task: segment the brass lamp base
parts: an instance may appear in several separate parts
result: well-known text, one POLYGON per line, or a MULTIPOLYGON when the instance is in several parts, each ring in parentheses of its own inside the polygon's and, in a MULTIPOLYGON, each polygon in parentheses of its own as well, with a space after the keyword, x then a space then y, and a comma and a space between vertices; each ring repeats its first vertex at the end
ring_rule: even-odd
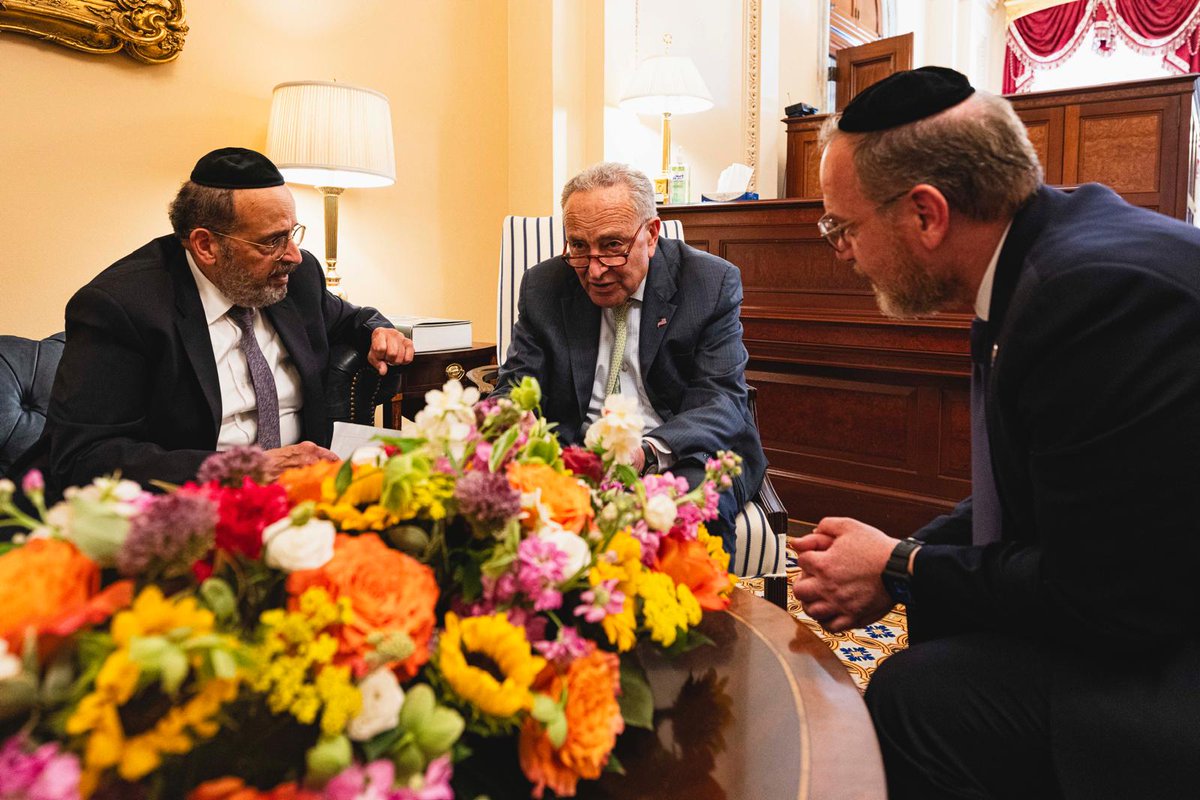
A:
POLYGON ((340 286, 341 278, 336 272, 337 259, 338 215, 338 198, 344 190, 336 187, 316 187, 322 194, 324 199, 325 233, 325 256, 326 264, 325 279, 327 290, 341 299, 347 299, 346 291, 340 286))

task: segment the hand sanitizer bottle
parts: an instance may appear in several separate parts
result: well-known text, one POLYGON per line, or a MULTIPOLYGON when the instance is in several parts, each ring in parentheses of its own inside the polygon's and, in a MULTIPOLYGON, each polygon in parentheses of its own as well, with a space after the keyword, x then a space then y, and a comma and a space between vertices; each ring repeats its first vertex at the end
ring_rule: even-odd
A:
POLYGON ((675 158, 668 168, 671 204, 685 204, 690 202, 690 171, 688 166, 683 163, 677 151, 675 158))

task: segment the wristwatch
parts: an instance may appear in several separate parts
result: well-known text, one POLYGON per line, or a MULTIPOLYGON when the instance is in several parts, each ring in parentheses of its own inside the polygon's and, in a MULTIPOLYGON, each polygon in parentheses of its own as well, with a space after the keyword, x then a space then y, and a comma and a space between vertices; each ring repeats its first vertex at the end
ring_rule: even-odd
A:
POLYGON ((640 474, 644 475, 658 472, 659 463, 656 449, 648 441, 642 441, 641 447, 644 457, 644 463, 640 474))
POLYGON ((908 567, 911 554, 923 544, 919 541, 910 537, 900 541, 895 546, 881 576, 883 584, 891 599, 896 603, 909 603, 911 598, 910 583, 911 577, 908 567))

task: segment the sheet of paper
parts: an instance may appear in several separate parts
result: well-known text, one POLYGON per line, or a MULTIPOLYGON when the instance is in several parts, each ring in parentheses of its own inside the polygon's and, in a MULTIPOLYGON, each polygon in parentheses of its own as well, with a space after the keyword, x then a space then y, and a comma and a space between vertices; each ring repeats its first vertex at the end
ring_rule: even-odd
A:
POLYGON ((393 429, 343 422, 334 422, 332 441, 330 449, 341 459, 348 459, 356 449, 364 445, 374 442, 374 436, 381 435, 393 437, 398 435, 397 431, 393 429))

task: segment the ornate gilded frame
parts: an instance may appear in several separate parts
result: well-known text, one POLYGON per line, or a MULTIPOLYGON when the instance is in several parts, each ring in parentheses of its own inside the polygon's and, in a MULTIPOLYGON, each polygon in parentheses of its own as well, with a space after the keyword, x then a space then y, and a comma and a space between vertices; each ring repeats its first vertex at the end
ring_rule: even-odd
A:
POLYGON ((17 32, 88 53, 105 54, 121 51, 140 62, 149 64, 171 62, 181 53, 188 30, 184 15, 183 0, 0 0, 0 32, 17 32))

